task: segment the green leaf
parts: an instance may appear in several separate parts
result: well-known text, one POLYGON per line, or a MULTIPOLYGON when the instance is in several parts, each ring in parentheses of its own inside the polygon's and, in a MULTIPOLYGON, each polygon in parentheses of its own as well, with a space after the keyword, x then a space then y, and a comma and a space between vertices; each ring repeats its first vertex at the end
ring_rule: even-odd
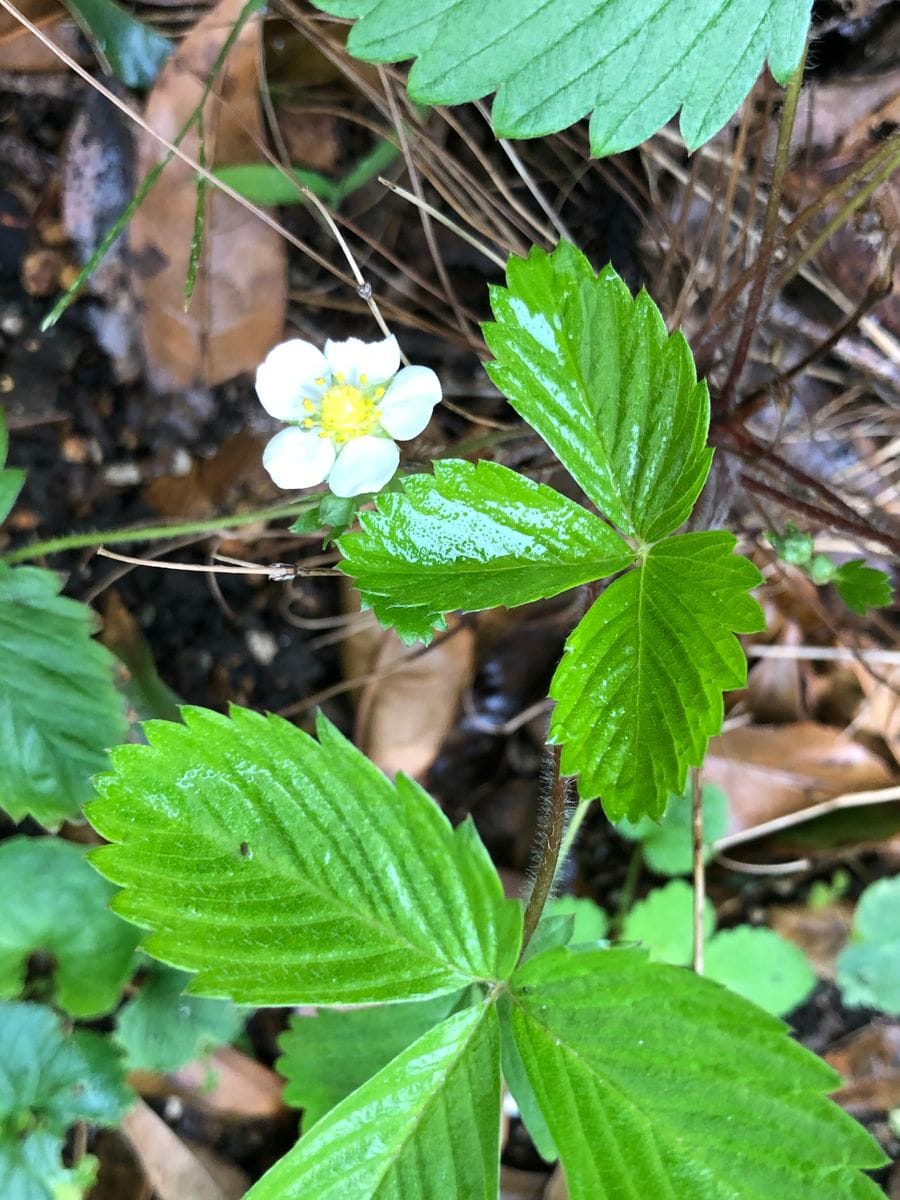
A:
POLYGON ((114 771, 97 781, 98 800, 89 806, 89 820, 113 845, 94 850, 92 859, 108 878, 126 888, 112 903, 116 912, 153 930, 145 949, 165 962, 200 973, 189 990, 252 1004, 313 1004, 370 1003, 451 993, 474 981, 506 978, 516 960, 521 934, 521 906, 504 898, 500 881, 470 821, 454 830, 424 790, 401 775, 394 785, 322 716, 318 723, 318 742, 284 720, 235 708, 230 719, 205 709, 184 708, 184 725, 154 721, 145 726, 149 746, 121 746, 113 754, 114 771))
POLYGON ((816 984, 816 976, 802 950, 770 929, 744 926, 716 933, 705 949, 705 973, 708 978, 722 984, 775 1016, 785 1015, 806 999, 816 984))
POLYGON ((434 476, 416 475, 403 480, 403 492, 378 497, 378 512, 360 514, 361 532, 344 535, 338 543, 345 559, 340 569, 355 578, 366 606, 372 608, 383 625, 392 625, 404 641, 430 641, 434 627, 444 628, 443 614, 452 610, 476 611, 501 605, 511 607, 550 596, 624 568, 635 555, 606 524, 569 499, 496 463, 447 460, 434 463, 434 476))
POLYGON ((501 137, 537 137, 563 129, 590 114, 591 151, 596 155, 616 153, 640 144, 681 110, 681 132, 690 149, 696 148, 723 126, 746 97, 767 57, 774 77, 783 83, 800 60, 810 17, 811 0, 693 0, 691 4, 660 3, 656 0, 471 0, 421 0, 411 17, 408 0, 313 0, 318 8, 340 16, 360 18, 347 43, 351 54, 366 61, 393 62, 416 57, 408 82, 410 97, 422 103, 448 105, 469 102, 496 91, 492 114, 495 131, 501 137))
POLYGON ((29 956, 40 950, 54 957, 55 1004, 74 1017, 94 1017, 111 1011, 119 1002, 121 989, 132 972, 139 931, 107 910, 108 903, 115 890, 86 862, 82 849, 58 839, 17 837, 0 844, 0 876, 4 885, 0 893, 0 998, 15 998, 22 992, 29 956))
POLYGON ((132 88, 149 88, 155 80, 163 64, 173 51, 173 43, 136 19, 112 0, 65 0, 68 7, 101 58, 122 82, 132 88))
POLYGON ((79 1200, 88 1193, 96 1178, 98 1163, 94 1156, 84 1155, 74 1169, 63 1167, 62 1156, 65 1144, 61 1136, 39 1130, 19 1138, 0 1134, 0 1178, 4 1183, 3 1200, 79 1200))
POLYGON ((304 1110, 303 1127, 304 1134, 332 1108, 373 1076, 417 1039, 451 1014, 459 1004, 461 994, 457 993, 422 1001, 339 1010, 319 1010, 315 1016, 293 1016, 289 1030, 278 1040, 283 1055, 277 1062, 277 1069, 286 1079, 284 1102, 304 1110))
POLYGON ((875 882, 862 893, 854 918, 854 939, 843 951, 837 960, 837 978, 845 1003, 852 1006, 874 1007, 894 1016, 900 1016, 900 876, 875 882))
POLYGON ((709 397, 705 383, 698 382, 691 352, 681 333, 668 334, 660 311, 644 291, 634 298, 611 266, 595 275, 587 259, 570 244, 562 243, 552 255, 534 247, 526 260, 510 258, 507 269, 508 288, 493 287, 490 300, 496 321, 483 327, 486 341, 497 361, 487 364, 488 373, 519 414, 535 428, 605 516, 624 533, 649 543, 669 534, 686 520, 709 472, 713 452, 705 446, 709 423, 709 397))
POLYGON ((274 207, 305 202, 305 198, 299 189, 305 187, 334 208, 337 194, 337 185, 319 172, 294 167, 288 172, 282 167, 271 164, 250 163, 218 167, 212 172, 216 177, 255 204, 274 207))
POLYGON ((600 596, 570 636, 549 692, 557 702, 550 728, 550 741, 563 746, 562 769, 566 775, 580 774, 579 791, 584 800, 600 796, 610 820, 662 815, 670 794, 684 792, 688 767, 701 765, 709 738, 720 729, 723 716, 722 692, 746 683, 746 658, 733 631, 750 632, 763 628, 762 610, 747 591, 760 583, 759 571, 749 561, 732 553, 736 539, 726 532, 704 532, 672 537, 652 547, 643 565, 613 582, 600 596))
MULTIPOLYGON (((693 865, 692 802, 692 788, 689 780, 684 793, 671 797, 659 824, 648 817, 635 824, 627 821, 618 822, 617 831, 628 839, 641 841, 644 859, 650 869, 659 874, 668 875, 690 874, 693 865)), ((702 789, 704 863, 710 860, 713 843, 726 833, 728 815, 728 798, 716 785, 704 785, 702 789)))
POLYGON ((24 484, 26 475, 22 469, 9 468, 5 466, 8 453, 8 434, 3 410, 0 408, 0 525, 5 521, 12 509, 24 484))
POLYGON ((892 590, 890 577, 884 572, 868 566, 864 560, 853 560, 840 565, 833 574, 832 580, 845 604, 856 613, 864 616, 869 608, 888 607, 892 601, 892 590))
POLYGON ((566 944, 576 945, 596 942, 605 938, 609 929, 609 919, 605 911, 590 898, 566 895, 549 899, 545 907, 545 919, 560 916, 571 915, 574 919, 571 935, 566 944))
POLYGON ((120 1057, 107 1037, 97 1033, 82 1031, 66 1035, 61 1028, 59 1019, 49 1008, 39 1005, 0 1002, 0 1127, 12 1128, 41 1127, 55 1134, 63 1134, 78 1120, 110 1126, 118 1122, 133 1100, 133 1095, 125 1083, 120 1057))
POLYGON ((229 1002, 184 994, 191 979, 189 974, 155 963, 141 984, 138 994, 123 1006, 116 1018, 116 1038, 125 1050, 129 1069, 165 1072, 175 1070, 189 1061, 233 1040, 243 1024, 244 1014, 229 1002))
POLYGON ((31 567, 11 568, 0 563, 0 804, 16 822, 29 815, 50 829, 65 819, 78 816, 81 804, 91 795, 90 776, 107 766, 106 749, 120 740, 126 728, 123 706, 112 680, 113 656, 91 637, 96 619, 87 606, 59 595, 60 580, 54 573, 31 567))
POLYGON ((0 1003, 0 1172, 3 1200, 78 1200, 90 1186, 96 1172, 96 1160, 86 1155, 73 1170, 62 1166, 65 1133, 76 1121, 107 1125, 118 1123, 134 1098, 125 1083, 121 1064, 108 1039, 91 1031, 65 1035, 55 1014, 43 1005, 0 1003))
POLYGON ((881 1191, 858 1170, 880 1166, 886 1159, 869 1134, 823 1095, 840 1083, 836 1072, 790 1039, 782 1023, 721 987, 684 970, 646 961, 642 953, 628 950, 563 950, 533 958, 512 978, 512 1006, 503 1036, 512 1036, 561 1156, 571 1200, 598 1200, 602 1197, 653 1197, 662 1200, 762 1200, 820 1200, 825 1196, 851 1200, 876 1200, 881 1191))
MULTIPOLYGON (((693 951, 693 889, 685 880, 676 879, 661 888, 653 889, 646 898, 633 906, 623 922, 622 936, 625 941, 633 941, 641 943, 652 959, 674 965, 685 966, 691 962, 693 951)), ((704 904, 704 940, 708 939, 715 928, 715 914, 712 906, 707 899, 704 904)))
POLYGON ((444 1200, 457 1197, 467 1200, 496 1200, 498 1192, 500 1107, 499 1032, 495 1006, 489 1003, 465 1010, 432 1029, 328 1113, 250 1190, 245 1200, 444 1200))

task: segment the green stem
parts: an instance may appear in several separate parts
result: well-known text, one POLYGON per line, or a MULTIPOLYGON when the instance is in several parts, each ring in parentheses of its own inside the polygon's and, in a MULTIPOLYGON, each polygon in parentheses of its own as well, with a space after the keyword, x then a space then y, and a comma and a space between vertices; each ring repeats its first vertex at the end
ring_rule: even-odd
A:
POLYGON ((635 896, 644 860, 642 843, 638 842, 633 847, 619 899, 616 913, 610 923, 610 932, 616 936, 620 936, 625 918, 633 906, 635 896))
POLYGON ((326 492, 300 501, 241 513, 189 522, 64 535, 18 548, 0 557, 0 562, 11 565, 63 551, 87 548, 107 543, 120 545, 174 538, 242 527, 262 521, 295 516, 315 506, 326 492))
POLYGON ((574 812, 566 828, 560 849, 557 870, 557 874, 566 863, 585 817, 592 803, 592 800, 579 800, 574 812))

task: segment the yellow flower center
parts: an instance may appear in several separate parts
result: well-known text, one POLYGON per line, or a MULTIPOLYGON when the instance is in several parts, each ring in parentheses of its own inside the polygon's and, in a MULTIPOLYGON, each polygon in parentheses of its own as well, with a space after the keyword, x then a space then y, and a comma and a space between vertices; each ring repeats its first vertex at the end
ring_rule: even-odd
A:
POLYGON ((378 423, 378 413, 375 400, 356 387, 348 384, 337 383, 327 389, 322 396, 319 420, 324 435, 339 443, 371 433, 378 423))

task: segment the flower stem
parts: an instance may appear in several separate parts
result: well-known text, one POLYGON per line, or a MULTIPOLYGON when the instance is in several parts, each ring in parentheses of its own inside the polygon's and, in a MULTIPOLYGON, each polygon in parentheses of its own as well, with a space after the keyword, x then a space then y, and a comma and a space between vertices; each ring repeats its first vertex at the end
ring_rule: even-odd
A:
POLYGON ((535 856, 536 860, 533 885, 526 907, 524 919, 523 951, 531 940, 552 890, 565 829, 568 792, 568 781, 562 777, 560 772, 561 750, 560 746, 552 746, 550 756, 551 773, 546 805, 535 856))

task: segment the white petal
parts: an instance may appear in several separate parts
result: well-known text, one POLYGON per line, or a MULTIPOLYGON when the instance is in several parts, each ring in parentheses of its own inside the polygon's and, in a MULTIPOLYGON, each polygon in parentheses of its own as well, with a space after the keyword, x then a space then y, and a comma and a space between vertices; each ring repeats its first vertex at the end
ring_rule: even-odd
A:
POLYGON ((335 450, 331 441, 315 432, 310 432, 291 427, 275 435, 268 443, 263 454, 263 465, 278 487, 291 490, 313 486, 324 482, 335 461, 335 450))
POLYGON ((329 487, 336 496, 346 498, 370 492, 377 492, 388 483, 394 474, 399 463, 399 450, 396 444, 389 439, 372 436, 364 436, 349 441, 340 452, 328 477, 329 487))
POLYGON ((420 366, 409 366, 400 371, 379 403, 381 425, 391 436, 400 440, 407 440, 418 435, 427 425, 434 407, 442 399, 442 391, 438 377, 432 369, 420 366))
POLYGON ((315 380, 324 377, 328 370, 327 359, 313 344, 300 339, 293 339, 274 346, 256 372, 256 390, 263 407, 273 416, 281 420, 298 420, 306 415, 302 405, 305 398, 316 399, 322 392, 322 385, 316 385, 315 380))
POLYGON ((400 351, 395 337, 391 336, 380 341, 369 343, 353 338, 341 342, 327 341, 325 345, 325 355, 333 372, 342 374, 346 382, 354 386, 374 386, 384 383, 396 374, 400 366, 400 351))

